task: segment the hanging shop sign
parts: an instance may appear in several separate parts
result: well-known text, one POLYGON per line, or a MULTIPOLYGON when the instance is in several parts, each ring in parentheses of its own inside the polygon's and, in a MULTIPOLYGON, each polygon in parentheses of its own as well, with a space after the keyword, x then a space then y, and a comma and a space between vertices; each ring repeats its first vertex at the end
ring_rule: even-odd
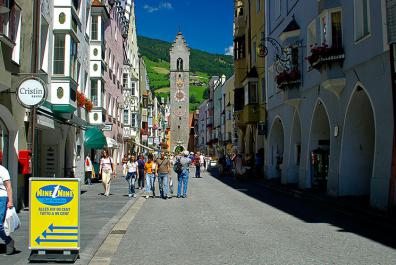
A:
POLYGON ((38 106, 42 104, 46 99, 47 95, 47 91, 46 86, 43 81, 37 78, 29 78, 22 81, 22 82, 19 86, 16 92, 17 94, 17 99, 20 104, 27 108, 33 108, 38 106))
POLYGON ((29 249, 34 250, 80 250, 80 224, 79 220, 80 208, 80 187, 78 178, 62 178, 57 179, 49 178, 30 178, 30 200, 29 249))

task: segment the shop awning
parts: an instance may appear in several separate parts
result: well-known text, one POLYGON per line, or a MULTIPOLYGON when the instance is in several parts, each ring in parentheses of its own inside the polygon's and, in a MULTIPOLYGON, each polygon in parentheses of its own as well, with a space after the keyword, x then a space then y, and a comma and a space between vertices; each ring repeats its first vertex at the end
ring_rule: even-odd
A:
POLYGON ((117 141, 109 137, 106 137, 106 141, 108 149, 109 148, 118 148, 118 144, 117 141))
POLYGON ((97 128, 89 128, 85 133, 85 137, 84 146, 87 148, 97 149, 101 149, 105 147, 107 143, 106 140, 106 138, 101 130, 97 128))

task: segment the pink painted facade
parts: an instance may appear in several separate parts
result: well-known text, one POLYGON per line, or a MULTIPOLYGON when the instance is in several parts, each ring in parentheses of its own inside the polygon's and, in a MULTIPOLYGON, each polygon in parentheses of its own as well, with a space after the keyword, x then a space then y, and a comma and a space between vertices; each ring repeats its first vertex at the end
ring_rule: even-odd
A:
POLYGON ((105 131, 104 133, 108 140, 108 147, 114 159, 117 163, 120 163, 123 152, 123 109, 120 108, 120 105, 123 101, 123 97, 122 90, 123 80, 124 46, 122 19, 123 13, 118 12, 118 8, 115 7, 109 10, 110 15, 110 19, 106 21, 104 26, 105 62, 106 65, 104 75, 104 109, 106 110, 105 121, 106 128, 112 127, 111 131, 105 131), (109 142, 112 138, 114 140, 113 144, 109 142))

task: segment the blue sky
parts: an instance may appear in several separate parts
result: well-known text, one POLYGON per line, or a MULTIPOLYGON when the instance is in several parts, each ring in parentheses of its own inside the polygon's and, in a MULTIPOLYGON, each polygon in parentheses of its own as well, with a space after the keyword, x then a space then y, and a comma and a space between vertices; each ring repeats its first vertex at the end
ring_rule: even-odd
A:
POLYGON ((135 9, 137 20, 137 33, 147 37, 170 41, 174 40, 180 26, 188 44, 191 48, 195 48, 213 53, 225 54, 228 49, 232 46, 233 36, 233 1, 229 0, 135 0, 135 9))

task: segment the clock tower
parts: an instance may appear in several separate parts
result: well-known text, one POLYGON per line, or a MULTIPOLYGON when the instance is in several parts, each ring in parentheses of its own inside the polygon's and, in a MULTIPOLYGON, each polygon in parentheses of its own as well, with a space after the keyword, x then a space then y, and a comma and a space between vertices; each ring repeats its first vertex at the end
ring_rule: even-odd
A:
POLYGON ((171 125, 170 138, 170 150, 173 151, 180 149, 187 150, 190 132, 189 115, 189 61, 190 51, 184 38, 181 32, 179 32, 170 50, 170 121, 171 125))

